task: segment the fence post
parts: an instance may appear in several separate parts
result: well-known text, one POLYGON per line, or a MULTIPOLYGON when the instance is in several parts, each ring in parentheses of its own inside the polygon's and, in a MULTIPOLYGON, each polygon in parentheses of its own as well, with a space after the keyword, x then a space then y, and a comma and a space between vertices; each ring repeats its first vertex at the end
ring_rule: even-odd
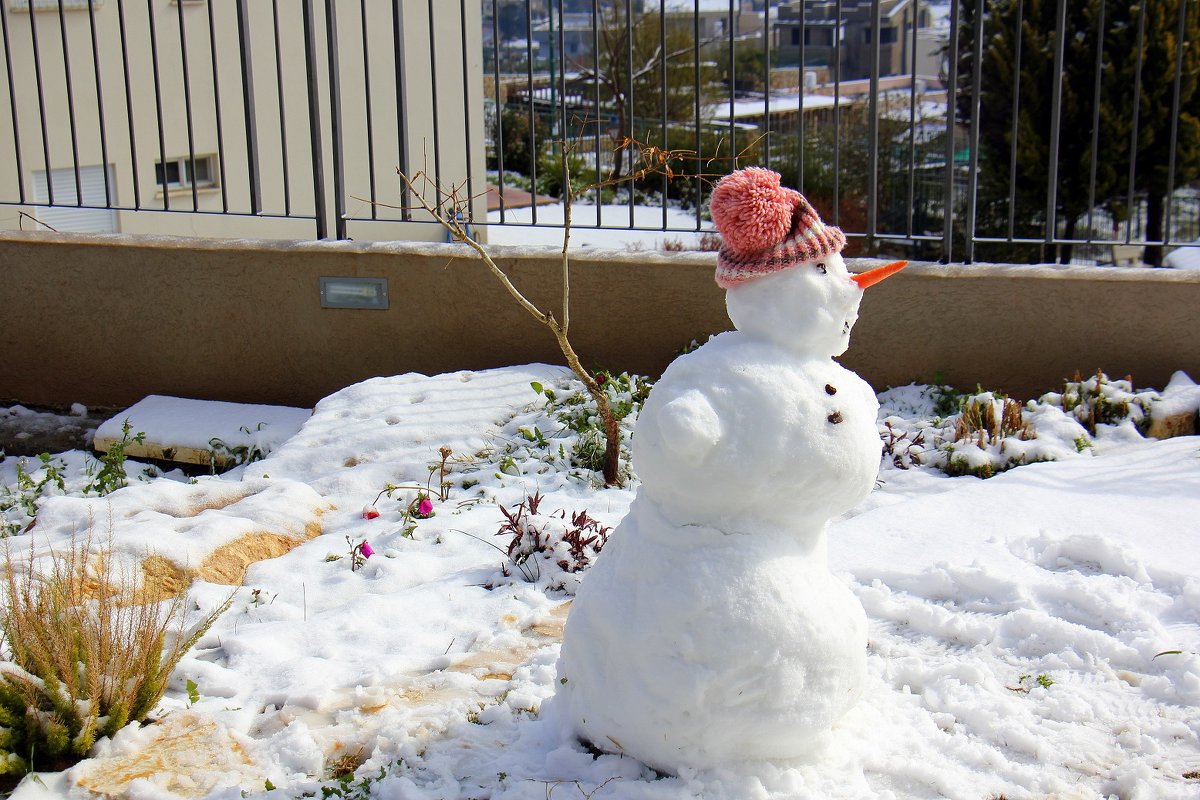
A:
POLYGON ((952 258, 952 240, 953 228, 955 131, 958 66, 958 33, 960 17, 959 0, 954 0, 951 4, 950 38, 947 50, 947 57, 949 73, 947 81, 947 91, 945 167, 945 176, 943 202, 944 231, 943 236, 943 263, 949 263, 952 258))
POLYGON ((314 202, 314 217, 317 239, 327 239, 327 211, 324 179, 323 146, 317 78, 317 59, 315 47, 315 26, 313 10, 314 0, 304 0, 303 11, 304 42, 307 70, 309 126, 312 167, 314 202))
MULTIPOLYGON (((1061 107, 1064 76, 1065 39, 1066 35, 1066 0, 1058 0, 1053 75, 1051 123, 1050 130, 1045 242, 1052 246, 1057 239, 1057 187, 1061 124, 1061 107)), ((1055 261, 1058 261, 1058 247, 1055 247, 1055 261)))
POLYGON ((237 11, 237 20, 241 53, 241 64, 249 178, 251 213, 257 216, 262 212, 260 167, 258 161, 258 156, 253 74, 249 32, 247 0, 238 0, 237 11))
POLYGON ((335 238, 342 240, 347 238, 346 232, 344 178, 344 154, 341 130, 341 107, 339 58, 337 38, 336 10, 334 0, 326 0, 326 30, 328 47, 330 108, 333 155, 335 238))

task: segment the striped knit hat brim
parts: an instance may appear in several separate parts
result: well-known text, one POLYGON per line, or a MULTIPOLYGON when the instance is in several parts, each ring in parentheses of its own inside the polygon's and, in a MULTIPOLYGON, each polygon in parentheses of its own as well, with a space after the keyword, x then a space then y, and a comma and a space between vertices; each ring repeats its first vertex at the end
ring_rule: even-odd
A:
POLYGON ((725 241, 718 255, 716 282, 725 289, 750 280, 841 252, 847 242, 844 233, 836 227, 825 225, 816 211, 800 193, 779 185, 779 173, 761 168, 751 167, 736 171, 719 181, 714 190, 710 206, 715 224, 725 241))
POLYGON ((768 250, 749 253, 741 253, 723 247, 719 253, 716 281, 722 288, 729 288, 738 284, 804 263, 818 260, 841 252, 846 242, 845 236, 839 228, 823 225, 818 219, 816 228, 810 226, 796 229, 784 240, 768 250))

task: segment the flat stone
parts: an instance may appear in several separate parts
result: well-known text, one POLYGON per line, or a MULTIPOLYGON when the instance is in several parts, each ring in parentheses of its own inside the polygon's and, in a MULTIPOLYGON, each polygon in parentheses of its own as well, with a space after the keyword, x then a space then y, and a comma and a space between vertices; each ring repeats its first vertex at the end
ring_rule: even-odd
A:
POLYGON ((222 470, 246 461, 252 453, 265 454, 293 436, 311 415, 311 410, 284 406, 238 403, 151 395, 106 421, 96 429, 92 447, 101 453, 125 438, 124 452, 129 457, 207 466, 222 470), (139 434, 145 434, 141 442, 127 440, 139 434))
POLYGON ((219 788, 243 785, 263 785, 265 777, 241 742, 222 723, 191 711, 171 713, 154 725, 121 731, 108 748, 110 752, 84 761, 66 773, 69 785, 106 798, 145 796, 144 789, 134 792, 134 781, 143 781, 182 798, 200 798, 219 788))
POLYGON ((1197 428, 1197 414, 1194 410, 1180 413, 1160 416, 1152 416, 1151 423, 1147 431, 1147 438, 1166 439, 1180 436, 1195 435, 1197 428))

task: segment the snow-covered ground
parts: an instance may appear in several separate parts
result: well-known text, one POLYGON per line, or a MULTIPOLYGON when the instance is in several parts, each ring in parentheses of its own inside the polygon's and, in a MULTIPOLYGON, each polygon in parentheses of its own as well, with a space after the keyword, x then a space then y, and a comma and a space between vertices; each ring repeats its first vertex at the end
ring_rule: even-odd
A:
POLYGON ((1164 265, 1178 269, 1200 270, 1200 240, 1190 244, 1178 247, 1167 254, 1164 259, 1164 265))
MULTIPOLYGON (((689 250, 698 249, 702 233, 677 232, 697 229, 696 212, 667 207, 665 225, 663 209, 656 206, 634 205, 632 225, 630 221, 630 207, 626 204, 608 204, 599 206, 599 225, 608 227, 597 227, 597 206, 584 202, 572 203, 571 247, 587 247, 646 250, 659 250, 667 246, 677 246, 689 250), (664 226, 675 231, 663 231, 664 226)), ((503 225, 493 224, 487 229, 488 244, 562 246, 565 206, 560 203, 537 206, 536 211, 537 225, 532 225, 534 212, 531 208, 505 210, 503 225)), ((488 217, 490 223, 500 223, 500 211, 490 211, 488 217)), ((704 219, 699 226, 704 230, 712 230, 712 223, 704 219)))
MULTIPOLYGON (((178 473, 134 483, 103 498, 71 496, 49 485, 34 529, 12 539, 12 555, 63 544, 83 529, 131 564, 155 553, 199 577, 190 594, 196 614, 216 607, 229 594, 226 556, 237 542, 272 536, 299 546, 247 568, 232 607, 179 665, 155 725, 128 727, 70 773, 21 785, 22 796, 88 797, 84 785, 136 799, 190 797, 490 798, 972 798, 1195 798, 1200 785, 1200 439, 1143 440, 1123 429, 1055 462, 1022 465, 985 481, 884 460, 878 487, 862 504, 830 525, 830 566, 865 606, 869 618, 868 679, 864 699, 837 727, 827 747, 806 761, 660 775, 625 757, 594 754, 561 730, 554 700, 559 635, 570 606, 551 563, 528 577, 507 559, 502 512, 538 492, 542 517, 582 511, 610 527, 625 515, 637 486, 598 490, 588 473, 565 465, 574 435, 557 421, 531 383, 563 392, 564 369, 533 365, 489 371, 375 378, 326 397, 298 433, 263 459, 222 475, 189 481, 178 473), (433 517, 404 514, 417 491, 388 485, 423 486, 448 447, 448 496, 437 499, 439 475, 432 479, 433 517), (351 548, 368 540, 375 554, 352 571, 351 548), (349 784, 332 777, 356 769, 349 784)), ((883 414, 911 420, 932 415, 930 394, 912 387, 885 395, 883 414)), ((87 479, 82 452, 63 454, 66 493, 76 495, 87 479)), ((0 481, 15 485, 16 459, 0 461, 0 481)))

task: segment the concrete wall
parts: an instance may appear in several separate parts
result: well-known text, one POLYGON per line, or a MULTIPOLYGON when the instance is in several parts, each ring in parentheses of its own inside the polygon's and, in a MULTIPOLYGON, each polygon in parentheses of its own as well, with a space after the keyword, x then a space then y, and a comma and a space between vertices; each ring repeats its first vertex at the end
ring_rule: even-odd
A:
MULTIPOLYGON (((0 400, 60 407, 76 402, 98 407, 123 406, 150 394, 309 406, 334 390, 369 377, 415 371, 431 373, 540 361, 562 363, 552 336, 515 303, 464 245, 333 243, 287 243, 0 232, 0 400), (385 311, 322 309, 319 300, 320 276, 387 277, 391 307, 385 311)), ((1055 388, 1062 379, 1102 368, 1115 377, 1131 374, 1137 386, 1161 386, 1177 368, 1200 378, 1200 274, 1162 270, 917 264, 867 292, 849 352, 841 360, 878 388, 937 377, 959 386, 1001 389, 1023 398, 1055 388)), ((657 374, 689 340, 728 328, 722 293, 712 281, 715 255, 585 251, 572 259, 572 340, 586 365, 657 374)), ((560 263, 554 249, 494 248, 501 265, 534 302, 556 310, 560 263)))

